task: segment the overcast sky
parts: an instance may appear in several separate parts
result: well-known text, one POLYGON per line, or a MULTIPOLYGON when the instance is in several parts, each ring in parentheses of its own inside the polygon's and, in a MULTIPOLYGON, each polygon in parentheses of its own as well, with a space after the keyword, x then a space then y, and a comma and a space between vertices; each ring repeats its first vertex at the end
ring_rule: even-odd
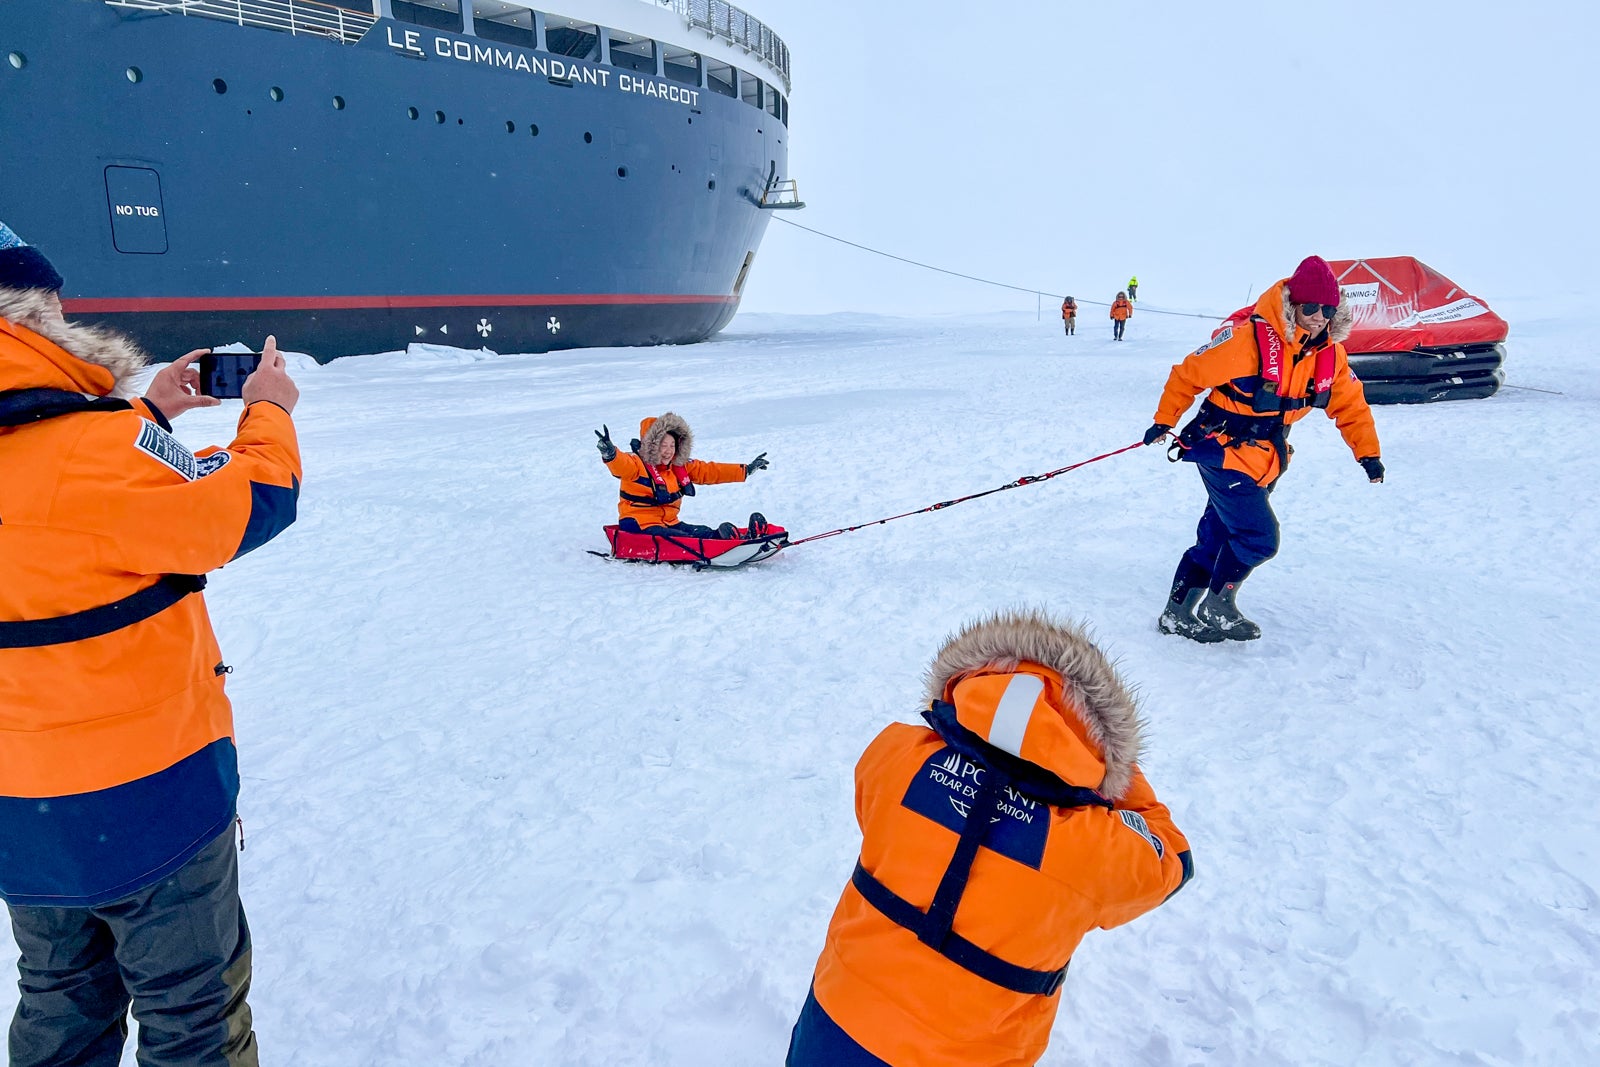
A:
MULTIPOLYGON (((1350 0, 1338 2, 1020 0, 983 5, 932 0, 739 0, 788 42, 793 58, 790 170, 808 207, 786 217, 831 234, 960 271, 1091 299, 1109 300, 1134 272, 1148 304, 1229 312, 1313 250, 1330 258, 1412 254, 1489 300, 1550 293, 1598 306, 1596 171, 1600 94, 1589 53, 1600 33, 1599 6, 1586 0, 1517 3, 1479 0, 1350 0)), ((773 221, 742 304, 747 311, 879 311, 901 313, 1033 308, 1033 298, 933 275, 848 249, 773 221)))

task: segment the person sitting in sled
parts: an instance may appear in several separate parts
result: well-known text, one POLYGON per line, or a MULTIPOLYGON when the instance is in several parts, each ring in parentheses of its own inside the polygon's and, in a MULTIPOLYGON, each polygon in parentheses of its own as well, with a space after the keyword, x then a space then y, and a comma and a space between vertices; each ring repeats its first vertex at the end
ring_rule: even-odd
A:
MULTIPOLYGON (((640 438, 633 442, 633 451, 622 454, 610 438, 608 426, 596 432, 598 449, 609 472, 620 480, 619 527, 626 532, 730 540, 740 537, 736 527, 728 521, 715 528, 678 521, 681 498, 695 495, 696 484, 743 482, 754 472, 769 467, 764 452, 748 463, 715 463, 691 458, 693 435, 686 421, 670 411, 659 417, 647 417, 640 424, 640 438)), ((769 525, 759 512, 751 514, 745 536, 752 540, 765 534, 769 525)))

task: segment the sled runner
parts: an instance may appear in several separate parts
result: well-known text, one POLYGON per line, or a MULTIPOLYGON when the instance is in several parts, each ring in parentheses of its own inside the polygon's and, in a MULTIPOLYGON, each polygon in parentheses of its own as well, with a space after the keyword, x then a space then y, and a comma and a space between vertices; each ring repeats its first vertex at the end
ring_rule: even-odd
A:
POLYGON ((697 570, 711 568, 728 569, 771 558, 789 544, 785 528, 769 525, 766 533, 754 539, 744 539, 745 529, 738 529, 739 536, 733 539, 706 538, 624 531, 617 525, 607 525, 605 531, 611 550, 610 554, 593 552, 600 556, 626 562, 686 564, 697 570))

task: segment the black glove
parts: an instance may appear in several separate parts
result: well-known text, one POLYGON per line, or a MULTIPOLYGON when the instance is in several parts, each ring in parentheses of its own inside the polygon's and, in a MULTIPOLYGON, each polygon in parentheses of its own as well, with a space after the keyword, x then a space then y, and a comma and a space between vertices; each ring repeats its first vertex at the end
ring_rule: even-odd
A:
POLYGON ((1154 444, 1171 431, 1172 427, 1169 425, 1157 423, 1153 423, 1151 427, 1146 431, 1143 437, 1143 443, 1147 446, 1154 444))
POLYGON ((608 463, 617 457, 618 450, 610 438, 608 426, 603 426, 602 431, 594 431, 598 439, 597 447, 604 461, 608 463))
POLYGON ((760 470, 767 469, 768 463, 766 458, 766 453, 763 452, 748 463, 743 466, 747 477, 755 471, 760 470))
POLYGON ((1358 461, 1367 474, 1371 482, 1378 483, 1384 481, 1384 467, 1379 457, 1367 457, 1358 461))

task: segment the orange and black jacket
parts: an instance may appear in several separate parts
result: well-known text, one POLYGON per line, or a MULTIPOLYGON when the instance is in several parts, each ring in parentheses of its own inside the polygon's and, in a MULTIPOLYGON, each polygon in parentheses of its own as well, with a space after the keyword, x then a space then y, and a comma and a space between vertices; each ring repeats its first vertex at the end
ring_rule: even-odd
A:
MULTIPOLYGON (((949 645, 935 665, 933 689, 944 691, 925 715, 928 725, 890 724, 869 746, 856 767, 856 813, 863 837, 859 861, 834 913, 812 983, 815 1003, 853 1043, 892 1067, 1020 1067, 1037 1062, 1048 1042, 1069 960, 1087 931, 1128 923, 1171 897, 1192 875, 1189 846, 1137 766, 1136 714, 1121 684, 1063 683, 1076 667, 1093 659, 1092 676, 1111 677, 1110 663, 1076 634, 1029 636, 1020 645, 1050 661, 1002 669, 983 665, 996 641, 970 632, 949 645)), ((854 1061, 822 1039, 791 1067, 854 1061)))
POLYGON ((0 713, 0 896, 13 905, 92 906, 124 897, 169 875, 233 822, 239 777, 223 662, 200 591, 206 573, 266 543, 295 519, 301 468, 293 422, 282 408, 263 401, 246 407, 230 446, 192 453, 172 436, 161 413, 145 402, 112 399, 113 375, 29 329, 0 318, 0 713))
POLYGON ((1293 324, 1284 282, 1264 292, 1247 319, 1227 326, 1172 369, 1153 421, 1175 427, 1201 391, 1210 390, 1198 413, 1181 435, 1186 459, 1239 471, 1265 487, 1280 477, 1288 462, 1287 432, 1291 425, 1320 407, 1331 418, 1357 460, 1380 456, 1379 440, 1363 386, 1349 366, 1342 340, 1348 333, 1349 312, 1343 309, 1322 336, 1315 338, 1293 324), (1268 364, 1276 364, 1278 381, 1272 384, 1263 356, 1268 364))
POLYGON ((695 484, 719 484, 745 481, 747 477, 744 465, 736 463, 718 463, 691 459, 668 466, 656 466, 645 461, 639 452, 649 452, 653 428, 659 419, 647 418, 641 421, 640 434, 642 443, 636 452, 620 452, 605 464, 610 473, 620 480, 618 509, 619 520, 632 518, 643 528, 659 525, 669 526, 677 523, 683 497, 694 495, 695 484))
POLYGON ((1063 301, 1061 312, 1063 319, 1075 318, 1077 311, 1077 306, 1075 302, 1063 301))
POLYGON ((1132 303, 1123 297, 1117 297, 1111 306, 1109 315, 1112 320, 1127 320, 1133 312, 1132 303))

